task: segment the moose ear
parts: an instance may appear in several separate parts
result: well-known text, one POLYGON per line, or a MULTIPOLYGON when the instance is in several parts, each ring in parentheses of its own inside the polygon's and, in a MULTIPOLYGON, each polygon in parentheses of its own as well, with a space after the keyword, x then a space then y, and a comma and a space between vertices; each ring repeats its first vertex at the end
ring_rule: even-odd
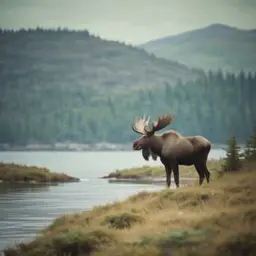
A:
POLYGON ((147 161, 149 160, 150 153, 149 149, 142 149, 142 154, 143 158, 147 161))

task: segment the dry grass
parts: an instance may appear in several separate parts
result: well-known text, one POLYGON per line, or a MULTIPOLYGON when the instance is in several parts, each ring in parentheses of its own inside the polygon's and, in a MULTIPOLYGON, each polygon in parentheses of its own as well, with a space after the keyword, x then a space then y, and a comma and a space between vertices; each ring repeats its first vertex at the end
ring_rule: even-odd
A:
POLYGON ((0 163, 0 179, 4 182, 13 182, 11 183, 20 182, 35 182, 39 183, 54 182, 68 182, 79 181, 79 179, 75 178, 63 173, 57 173, 51 172, 47 169, 45 168, 41 168, 33 166, 20 165, 14 164, 6 164, 0 163))
POLYGON ((63 216, 57 219, 39 235, 33 242, 20 245, 15 249, 9 249, 9 256, 18 255, 66 255, 65 252, 71 255, 87 255, 96 256, 117 255, 121 256, 130 255, 150 255, 154 256, 181 255, 208 255, 213 256, 232 255, 256 255, 256 190, 255 186, 256 174, 256 165, 253 172, 245 170, 235 173, 226 173, 209 184, 204 184, 200 187, 197 185, 173 190, 167 189, 157 192, 141 192, 132 196, 126 200, 107 205, 94 207, 92 211, 63 216))

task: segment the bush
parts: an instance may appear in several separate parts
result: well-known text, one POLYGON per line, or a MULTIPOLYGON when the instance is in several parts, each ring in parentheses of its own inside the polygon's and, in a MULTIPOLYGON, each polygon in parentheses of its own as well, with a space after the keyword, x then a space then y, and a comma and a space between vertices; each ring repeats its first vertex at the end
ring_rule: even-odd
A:
POLYGON ((241 256, 239 255, 251 256, 256 255, 256 235, 251 233, 246 233, 244 234, 236 234, 229 239, 220 246, 218 251, 218 255, 233 256, 241 256))
POLYGON ((82 229, 74 229, 68 232, 63 232, 59 233, 54 236, 50 237, 46 237, 27 244, 20 244, 16 250, 7 249, 3 252, 7 255, 12 256, 20 255, 37 256, 45 255, 43 256, 62 255, 69 255, 73 256, 84 255, 89 255, 91 252, 99 250, 101 246, 111 245, 114 240, 114 238, 109 234, 100 230, 97 230, 89 232, 82 229))
POLYGON ((120 229, 129 228, 135 223, 139 223, 143 222, 144 219, 141 217, 137 215, 129 213, 123 213, 119 214, 110 216, 106 216, 105 219, 102 224, 108 224, 110 228, 120 229))
POLYGON ((110 244, 112 239, 108 235, 101 231, 86 232, 82 230, 78 231, 74 230, 74 231, 62 234, 61 233, 54 237, 53 242, 54 247, 58 255, 63 255, 65 252, 68 256, 70 252, 72 256, 73 255, 79 255, 83 253, 87 254, 99 249, 99 247, 103 244, 110 244))

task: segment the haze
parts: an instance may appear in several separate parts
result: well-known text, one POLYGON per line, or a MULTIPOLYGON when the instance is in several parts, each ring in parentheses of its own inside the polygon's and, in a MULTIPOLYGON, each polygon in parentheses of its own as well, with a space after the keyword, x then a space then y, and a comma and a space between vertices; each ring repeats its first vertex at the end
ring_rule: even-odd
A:
POLYGON ((252 29, 256 28, 256 0, 217 0, 213 1, 203 0, 189 0, 185 1, 165 0, 142 0, 138 1, 132 0, 74 0, 70 1, 60 0, 0 0, 0 27, 12 29, 41 27, 48 28, 67 27, 73 29, 88 29, 90 33, 94 34, 106 39, 119 41, 132 44, 138 44, 161 37, 171 35, 206 26, 215 23, 220 23, 240 28, 248 29, 252 29))

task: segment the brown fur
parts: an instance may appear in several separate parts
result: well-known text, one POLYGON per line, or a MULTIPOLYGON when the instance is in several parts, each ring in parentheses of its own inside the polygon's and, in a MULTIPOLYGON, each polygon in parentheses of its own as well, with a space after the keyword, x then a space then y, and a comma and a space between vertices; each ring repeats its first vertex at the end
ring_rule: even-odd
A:
POLYGON ((164 138, 171 137, 169 136, 180 138, 181 136, 181 134, 175 131, 171 130, 170 131, 163 133, 162 136, 164 138))

